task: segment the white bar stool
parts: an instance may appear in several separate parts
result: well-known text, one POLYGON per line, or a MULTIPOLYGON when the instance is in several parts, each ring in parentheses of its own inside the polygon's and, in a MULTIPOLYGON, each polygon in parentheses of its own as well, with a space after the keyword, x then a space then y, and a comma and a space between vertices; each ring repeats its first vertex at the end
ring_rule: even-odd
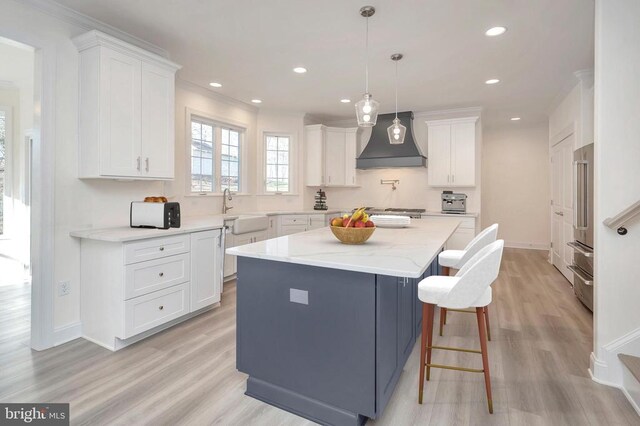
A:
MULTIPOLYGON (((493 224, 482 231, 470 242, 467 245, 464 250, 446 250, 440 253, 437 260, 442 267, 442 274, 446 276, 450 275, 450 268, 459 269, 481 249, 492 242, 496 241, 498 230, 498 224, 493 224)), ((442 308, 440 312, 440 322, 439 335, 443 336, 443 330, 447 317, 447 308, 442 308)), ((487 329, 488 340, 491 340, 488 309, 487 307, 484 312, 487 329)), ((474 311, 452 309, 452 311, 467 313, 474 313, 474 311)))
POLYGON ((489 412, 493 414, 493 408, 488 357, 484 308, 491 303, 492 299, 491 285, 498 276, 504 244, 504 240, 497 240, 483 248, 470 259, 458 272, 455 276, 430 276, 420 282, 418 288, 418 296, 422 304, 422 329, 420 362, 419 403, 422 405, 426 366, 426 380, 430 380, 430 368, 438 368, 479 373, 484 373, 489 412), (438 346, 433 345, 433 329, 435 306, 454 309, 475 308, 478 324, 481 350, 438 346), (449 350, 482 354, 483 369, 476 369, 431 363, 432 349, 449 350))

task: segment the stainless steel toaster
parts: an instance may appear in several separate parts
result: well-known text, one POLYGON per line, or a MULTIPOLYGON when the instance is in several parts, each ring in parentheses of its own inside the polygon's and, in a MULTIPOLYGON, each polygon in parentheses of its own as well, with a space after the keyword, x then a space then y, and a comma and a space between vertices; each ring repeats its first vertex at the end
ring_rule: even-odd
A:
POLYGON ((131 202, 130 211, 130 227, 135 228, 157 228, 159 229, 180 228, 180 205, 176 202, 131 202))

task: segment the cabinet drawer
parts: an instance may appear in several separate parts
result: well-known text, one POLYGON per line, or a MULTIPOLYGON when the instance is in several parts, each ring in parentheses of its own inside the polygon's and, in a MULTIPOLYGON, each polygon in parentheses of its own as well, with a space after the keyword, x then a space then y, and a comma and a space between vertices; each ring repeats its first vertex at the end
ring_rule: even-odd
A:
POLYGON ((325 225, 325 215, 321 214, 317 214, 315 215, 309 215, 309 222, 310 226, 312 229, 324 227, 325 225))
POLYGON ((281 226, 300 225, 306 225, 308 221, 308 216, 306 215, 285 215, 280 217, 280 222, 281 226))
POLYGON ((124 335, 120 337, 125 339, 133 336, 189 313, 190 296, 189 292, 190 283, 184 283, 148 294, 125 301, 125 318, 124 335))
POLYGON ((307 229, 306 225, 300 224, 302 225, 291 225, 282 227, 279 236, 283 236, 290 235, 302 232, 305 232, 307 229))
POLYGON ((190 280, 190 253, 178 255, 127 265, 125 269, 125 300, 126 300, 179 284, 190 280))
POLYGON ((166 257, 178 254, 190 252, 190 242, 189 235, 178 235, 167 237, 155 238, 126 244, 124 250, 125 264, 129 264, 166 257))

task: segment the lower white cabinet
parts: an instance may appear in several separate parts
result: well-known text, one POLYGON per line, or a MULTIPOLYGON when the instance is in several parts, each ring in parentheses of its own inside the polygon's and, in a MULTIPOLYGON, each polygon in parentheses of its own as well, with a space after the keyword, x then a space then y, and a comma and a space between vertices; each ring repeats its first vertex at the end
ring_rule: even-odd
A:
POLYGON ((221 228, 186 234, 124 242, 110 242, 88 239, 81 240, 81 313, 83 337, 111 350, 117 350, 171 325, 181 319, 186 319, 201 310, 219 302, 222 278, 222 259, 223 253, 221 228))
MULTIPOLYGON (((269 235, 269 229, 265 230, 235 235, 228 231, 225 242, 225 249, 238 246, 249 244, 271 238, 269 235)), ((225 281, 234 278, 237 271, 237 260, 236 256, 225 254, 224 255, 224 277, 225 281)))
MULTIPOLYGON (((469 242, 474 238, 477 232, 476 225, 477 218, 465 216, 466 217, 452 217, 461 221, 460 225, 446 243, 445 249, 458 250, 464 249, 469 242)), ((421 217, 433 220, 451 220, 452 215, 447 216, 439 215, 424 215, 421 217)))
POLYGON ((283 236, 320 228, 325 227, 325 214, 302 214, 300 215, 282 215, 279 219, 279 227, 278 236, 283 236))

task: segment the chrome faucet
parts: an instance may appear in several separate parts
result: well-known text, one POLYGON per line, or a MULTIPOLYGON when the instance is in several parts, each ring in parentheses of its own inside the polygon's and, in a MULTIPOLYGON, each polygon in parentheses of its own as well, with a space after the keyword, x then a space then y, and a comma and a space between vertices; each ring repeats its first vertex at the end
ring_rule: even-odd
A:
POLYGON ((232 200, 232 195, 229 189, 230 188, 225 188, 223 192, 223 197, 222 214, 226 214, 229 210, 233 208, 234 207, 228 207, 227 204, 227 200, 230 201, 232 200))

